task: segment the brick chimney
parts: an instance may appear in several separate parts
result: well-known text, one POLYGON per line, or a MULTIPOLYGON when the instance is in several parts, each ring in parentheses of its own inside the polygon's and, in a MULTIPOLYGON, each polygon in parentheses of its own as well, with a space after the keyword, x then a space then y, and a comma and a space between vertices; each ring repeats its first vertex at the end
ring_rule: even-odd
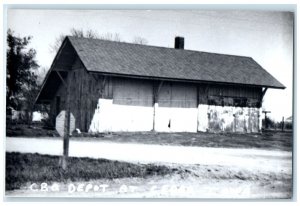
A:
POLYGON ((184 49, 184 38, 182 37, 175 37, 175 49, 184 49))

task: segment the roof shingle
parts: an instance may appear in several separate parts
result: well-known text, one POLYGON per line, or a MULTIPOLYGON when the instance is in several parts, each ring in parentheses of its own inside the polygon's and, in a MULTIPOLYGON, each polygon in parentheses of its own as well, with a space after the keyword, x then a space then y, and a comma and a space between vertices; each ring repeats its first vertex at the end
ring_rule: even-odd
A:
POLYGON ((156 78, 165 78, 169 79, 212 82, 236 84, 242 84, 278 88, 284 89, 284 86, 250 57, 237 56, 187 50, 159 47, 109 41, 94 39, 71 37, 67 37, 71 43, 88 71, 125 75, 145 77, 156 78))

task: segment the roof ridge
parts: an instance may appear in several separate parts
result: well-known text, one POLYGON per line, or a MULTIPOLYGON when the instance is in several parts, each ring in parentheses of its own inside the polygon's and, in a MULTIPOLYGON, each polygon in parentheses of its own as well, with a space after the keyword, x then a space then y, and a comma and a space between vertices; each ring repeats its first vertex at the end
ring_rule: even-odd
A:
POLYGON ((94 41, 100 41, 114 43, 120 44, 133 45, 140 47, 148 47, 164 49, 170 50, 181 51, 193 52, 202 53, 218 55, 227 56, 238 57, 247 58, 251 58, 252 60, 252 57, 248 56, 237 55, 233 54, 218 53, 214 52, 202 51, 197 50, 183 49, 176 49, 171 47, 167 47, 151 45, 145 45, 133 43, 127 42, 115 41, 111 40, 107 40, 95 38, 79 37, 67 35, 66 37, 76 39, 82 39, 94 41))
POLYGON ((88 71, 125 75, 138 76, 176 79, 200 81, 229 82, 236 84, 243 84, 285 89, 285 87, 251 57, 224 54, 180 49, 136 44, 106 40, 70 36, 65 37, 74 48, 83 64, 88 71), (92 48, 95 53, 86 48, 92 48), (112 50, 114 55, 111 55, 112 50))

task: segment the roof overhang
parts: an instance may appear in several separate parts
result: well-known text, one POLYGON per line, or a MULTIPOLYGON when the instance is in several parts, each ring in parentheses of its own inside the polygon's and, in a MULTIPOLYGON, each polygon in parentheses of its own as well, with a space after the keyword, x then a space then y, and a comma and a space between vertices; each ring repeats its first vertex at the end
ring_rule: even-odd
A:
POLYGON ((47 103, 51 101, 51 100, 55 95, 57 91, 62 83, 62 81, 59 76, 60 74, 62 78, 66 78, 68 72, 72 66, 75 59, 77 55, 76 52, 73 47, 68 38, 65 38, 55 57, 51 66, 43 82, 40 92, 39 92, 35 101, 35 104, 47 103))
POLYGON ((223 85, 240 86, 255 87, 266 88, 279 89, 283 89, 287 88, 285 86, 281 87, 279 87, 264 85, 245 84, 226 82, 211 81, 199 80, 194 80, 182 79, 159 77, 148 76, 130 75, 124 74, 103 72, 95 71, 87 71, 90 73, 100 74, 104 76, 120 77, 125 78, 141 79, 150 80, 167 81, 171 81, 187 83, 204 84, 216 84, 223 85))

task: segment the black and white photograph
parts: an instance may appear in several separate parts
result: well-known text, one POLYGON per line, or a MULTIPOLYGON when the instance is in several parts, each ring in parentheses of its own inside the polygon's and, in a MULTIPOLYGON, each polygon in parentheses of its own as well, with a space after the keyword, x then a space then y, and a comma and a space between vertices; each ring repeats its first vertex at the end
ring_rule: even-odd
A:
POLYGON ((285 10, 255 9, 198 9, 87 9, 7 8, 4 35, 6 78, 5 168, 5 197, 40 198, 83 198, 104 199, 137 198, 146 200, 184 198, 188 199, 289 200, 294 197, 293 176, 294 111, 293 106, 294 76, 294 12, 285 10))

